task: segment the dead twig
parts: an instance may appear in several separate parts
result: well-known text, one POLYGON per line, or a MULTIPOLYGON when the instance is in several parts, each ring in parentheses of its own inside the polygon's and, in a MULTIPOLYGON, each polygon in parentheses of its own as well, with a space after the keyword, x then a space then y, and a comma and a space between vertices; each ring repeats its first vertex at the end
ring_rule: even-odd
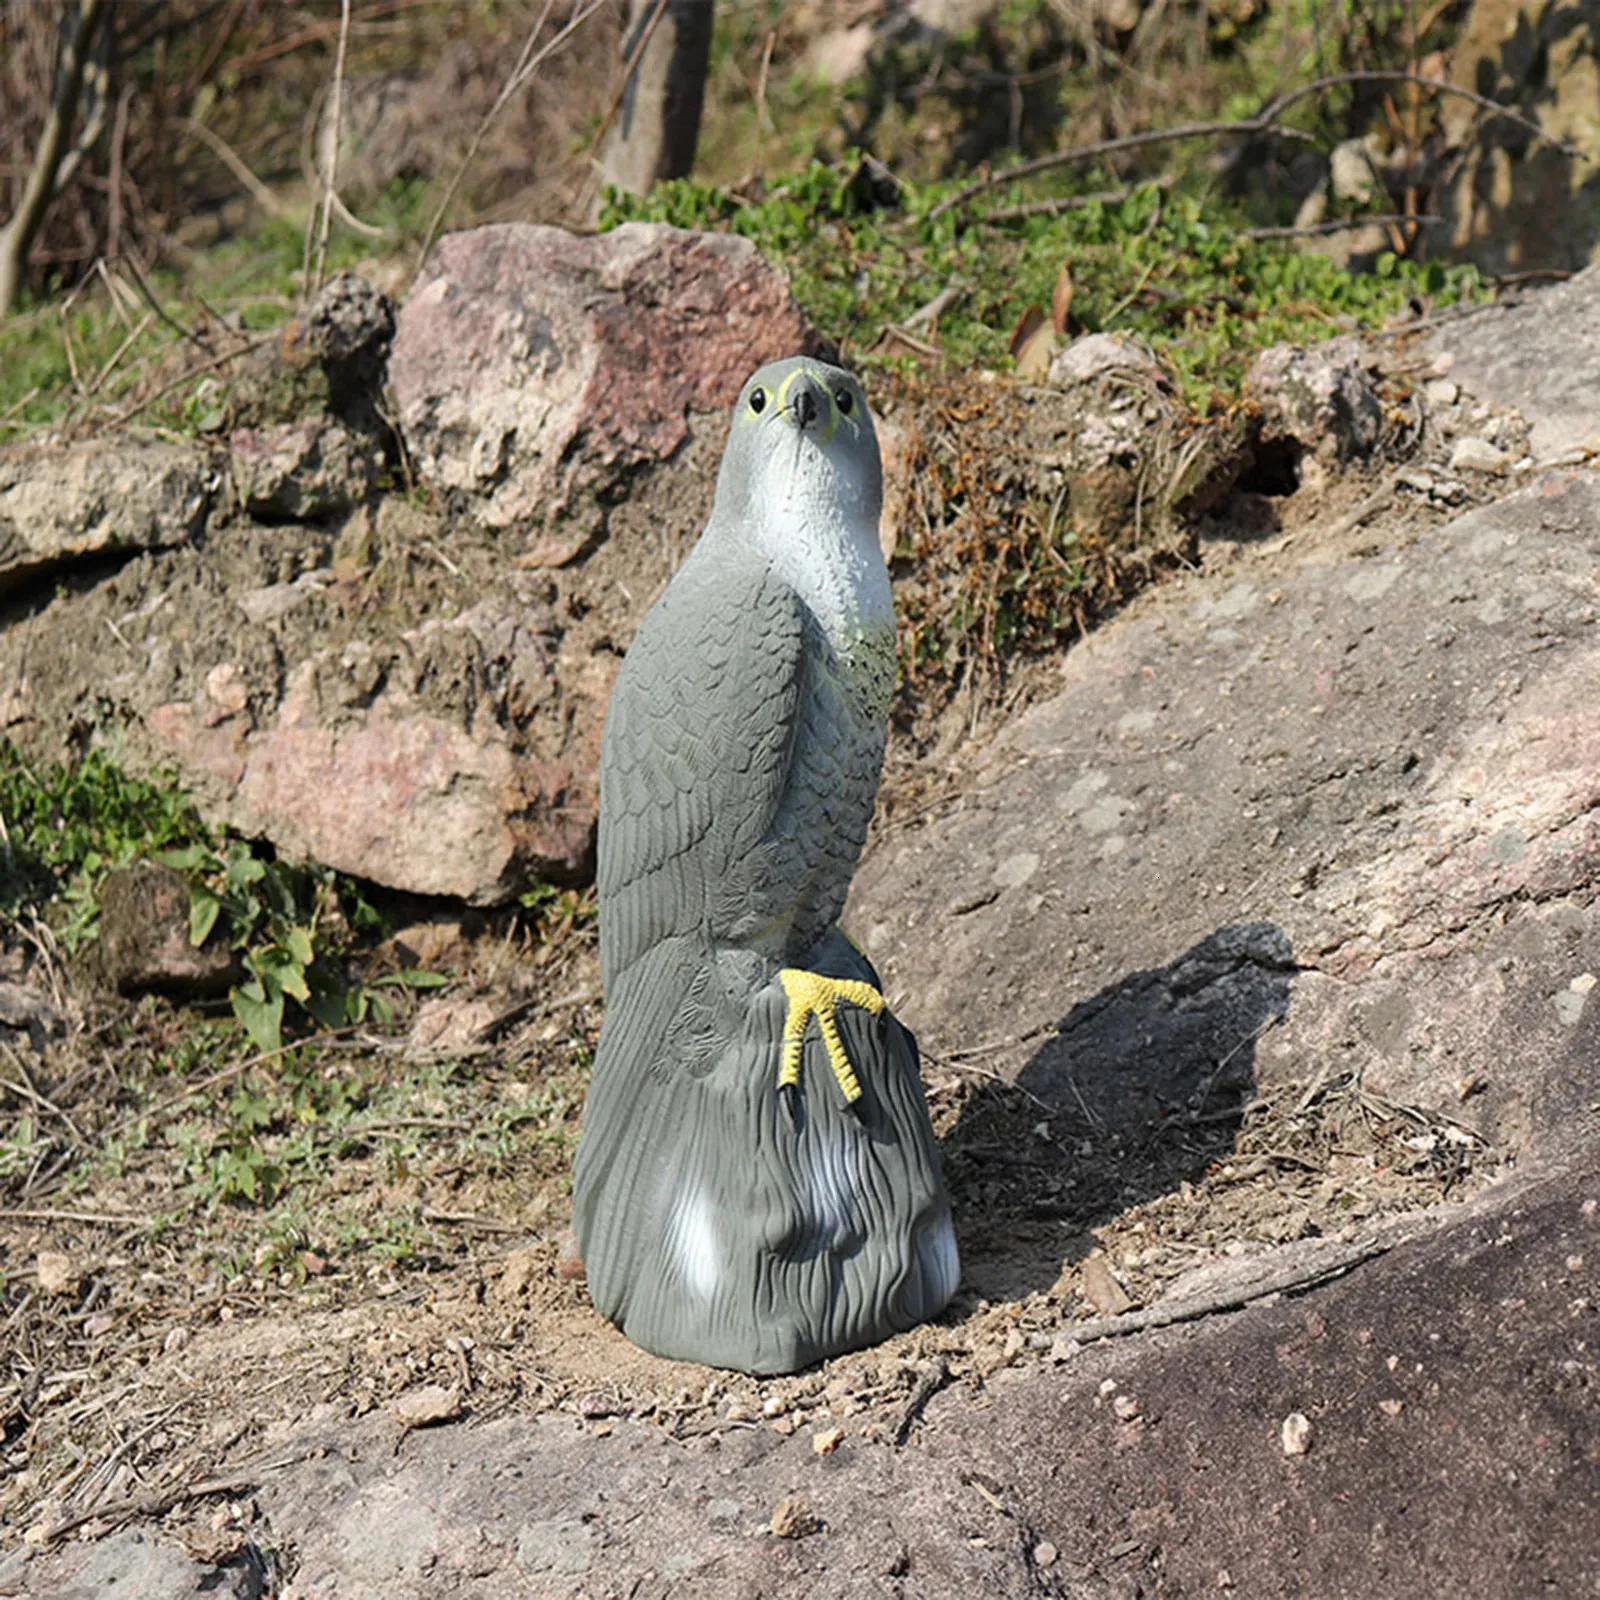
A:
POLYGON ((310 1452, 300 1453, 262 1464, 250 1472, 201 1480, 162 1491, 127 1497, 74 1515, 52 1525, 43 1535, 44 1544, 52 1544, 90 1522, 103 1522, 115 1527, 132 1520, 153 1520, 182 1505, 194 1500, 218 1496, 232 1497, 250 1493, 259 1488, 261 1476, 270 1471, 285 1469, 309 1458, 310 1452))
POLYGON ((1438 222, 1443 219, 1435 214, 1409 213, 1384 213, 1338 219, 1300 226, 1261 227, 1244 230, 1241 237, 1257 240, 1271 240, 1327 236, 1371 226, 1389 227, 1412 224, 1418 225, 1438 222))
MULTIPOLYGON (((976 220, 987 225, 1023 220, 1040 215, 1055 216, 1096 203, 1107 204, 1121 203, 1136 191, 1136 186, 1125 186, 1115 189, 1098 191, 1090 194, 1049 199, 985 212, 976 220)), ((1153 183, 1144 187, 1157 186, 1153 183)))
POLYGON ((942 1356, 937 1358, 921 1373, 908 1398, 894 1433, 894 1445, 898 1448, 906 1445, 912 1431, 932 1397, 952 1381, 952 1376, 947 1360, 942 1356))
POLYGON ((127 1215, 83 1211, 39 1208, 0 1208, 0 1219, 60 1222, 75 1222, 84 1224, 143 1228, 151 1225, 152 1218, 127 1215))
POLYGON ((288 213, 265 183, 260 180, 231 146, 210 128, 191 118, 174 118, 172 125, 202 142, 228 169, 258 204, 271 216, 281 219, 288 213))
POLYGON ((586 0, 576 8, 566 24, 541 49, 534 46, 553 8, 553 0, 546 0, 500 93, 481 121, 429 225, 418 251, 413 281, 420 272, 460 187, 491 127, 511 98, 527 84, 545 60, 560 50, 586 21, 606 4, 608 0, 586 0))
POLYGON ((897 326, 902 333, 935 324, 941 315, 960 301, 969 291, 969 286, 958 280, 952 280, 929 301, 906 317, 897 326))
POLYGON ((323 201, 315 256, 306 287, 307 299, 313 297, 321 285, 326 265, 326 255, 332 217, 341 141, 342 98, 344 71, 350 24, 350 0, 340 0, 340 20, 332 92, 332 118, 333 138, 328 170, 323 176, 323 201))
POLYGON ((586 146, 586 154, 592 154, 597 151, 609 132, 626 98, 627 89, 647 47, 667 8, 668 0, 656 0, 655 6, 634 40, 623 63, 619 83, 595 132, 586 146))
POLYGON ((1373 494, 1329 525, 1325 531, 1328 536, 1336 539, 1350 533, 1391 504, 1397 493, 1399 479, 1392 479, 1373 494))
MULTIPOLYGON (((130 1114, 98 1136, 102 1144, 107 1143, 144 1121, 158 1117, 194 1098, 248 1071, 276 1060, 294 1050, 316 1047, 358 1032, 357 1027, 347 1028, 283 1044, 273 1050, 257 1053, 220 1070, 151 1106, 130 1114)), ((118 1220, 129 1221, 139 1220, 126 1218, 118 1220)))
POLYGON ((1329 1253, 1328 1258, 1302 1262, 1235 1286, 1170 1302, 1164 1302, 1115 1316, 1095 1319, 1065 1330, 1063 1335, 1049 1336, 1052 1346, 1059 1337, 1076 1346, 1182 1323, 1241 1308, 1265 1298, 1306 1289, 1343 1274, 1360 1264, 1390 1251, 1399 1240, 1370 1239, 1329 1253))
POLYGON ((764 46, 758 76, 755 101, 755 164, 754 177, 759 180, 764 176, 763 150, 765 126, 769 119, 766 106, 766 100, 771 59, 779 31, 774 28, 768 31, 764 46))
POLYGON ((454 1213, 424 1208, 421 1214, 423 1221, 442 1225, 457 1226, 495 1234, 526 1234, 527 1229, 493 1219, 469 1213, 454 1213))
POLYGON ((270 331, 244 340, 235 348, 212 357, 206 361, 187 369, 176 377, 122 411, 116 413, 116 421, 125 424, 173 391, 193 379, 222 366, 280 337, 278 331, 270 331))

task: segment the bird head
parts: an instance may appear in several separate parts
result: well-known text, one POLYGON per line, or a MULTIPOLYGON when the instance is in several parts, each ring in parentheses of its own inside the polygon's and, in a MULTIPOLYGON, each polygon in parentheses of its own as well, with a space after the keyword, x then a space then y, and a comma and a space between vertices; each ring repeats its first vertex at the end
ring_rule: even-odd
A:
POLYGON ((882 470, 874 425, 862 387, 852 373, 803 355, 771 363, 751 376, 738 396, 719 478, 713 518, 766 537, 786 538, 798 527, 824 537, 843 531, 866 531, 875 545, 882 500, 882 470))

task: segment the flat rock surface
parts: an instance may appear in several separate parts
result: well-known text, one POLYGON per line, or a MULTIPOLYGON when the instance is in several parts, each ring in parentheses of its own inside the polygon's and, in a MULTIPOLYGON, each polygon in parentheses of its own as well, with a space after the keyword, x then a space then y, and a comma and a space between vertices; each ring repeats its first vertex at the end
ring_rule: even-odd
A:
POLYGON ((1595 264, 1558 286, 1534 293, 1513 310, 1495 308, 1440 327, 1429 342, 1437 355, 1451 355, 1450 376, 1485 402, 1522 408, 1532 425, 1531 441, 1535 455, 1545 461, 1567 452, 1600 449, 1600 419, 1595 402, 1595 379, 1600 367, 1600 266, 1595 264))
POLYGON ((851 902, 868 951, 916 1030, 1017 1065, 1023 1083, 1047 1102, 1079 1094, 1097 1114, 1129 1120, 1129 1099, 1174 1104, 1218 1074, 1238 1088, 1317 1072, 1440 1109, 1493 1140, 1556 1132, 1574 1102, 1574 999, 1600 965, 1594 886, 1600 870, 1600 481, 1566 471, 1444 525, 1421 516, 1319 542, 1313 528, 1281 549, 1210 550, 1206 575, 1171 584, 1064 658, 1060 693, 1019 717, 987 750, 945 815, 894 835, 859 872, 851 902))

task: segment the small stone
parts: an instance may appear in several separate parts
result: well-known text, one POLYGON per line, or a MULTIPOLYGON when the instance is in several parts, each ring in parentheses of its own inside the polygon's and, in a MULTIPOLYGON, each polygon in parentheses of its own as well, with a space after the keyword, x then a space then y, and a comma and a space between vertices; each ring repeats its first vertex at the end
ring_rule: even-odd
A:
POLYGON ((530 1245, 523 1245, 521 1250, 512 1251, 501 1266, 501 1293, 512 1299, 516 1299, 527 1291, 533 1283, 544 1275, 544 1257, 530 1245))
POLYGON ((36 1258, 36 1273, 39 1290, 47 1296, 66 1297, 75 1294, 81 1281, 81 1271, 74 1258, 64 1253, 41 1250, 36 1258))
POLYGON ((774 1394, 766 1397, 762 1402, 761 1411, 764 1418, 771 1419, 781 1416, 788 1410, 788 1402, 780 1395, 774 1394))
POLYGON ((787 1415, 782 1415, 773 1419, 770 1424, 773 1432, 783 1437, 789 1437, 795 1432, 797 1425, 795 1417, 787 1415))
POLYGON ((1387 1416, 1398 1417, 1404 1410, 1404 1401, 1396 1398, 1382 1400, 1378 1404, 1379 1410, 1387 1416))
POLYGON ((1302 1456, 1308 1453, 1312 1440, 1312 1424, 1303 1413, 1293 1412, 1286 1417, 1281 1426, 1281 1443, 1284 1456, 1302 1456))
POLYGON ((1113 1401, 1113 1410, 1118 1419, 1125 1422, 1137 1419, 1140 1414, 1140 1402, 1132 1395, 1118 1394, 1113 1401))
POLYGON ((426 1385, 405 1392, 389 1402, 388 1409, 392 1417, 405 1428, 415 1428, 453 1419, 460 1414, 461 1398, 459 1388, 436 1385, 426 1385))
POLYGON ((842 1428, 836 1426, 814 1432, 811 1440, 813 1452, 818 1456, 829 1455, 835 1452, 846 1435, 842 1428))
POLYGON ((1034 1562, 1038 1567, 1045 1568, 1053 1566, 1058 1558, 1057 1548, 1051 1543, 1047 1541, 1042 1541, 1034 1547, 1032 1554, 1034 1562))
POLYGON ((1425 385, 1425 394, 1428 401, 1435 406, 1451 406, 1455 404, 1460 394, 1458 385, 1452 380, 1440 377, 1432 380, 1425 385))
POLYGON ((164 1353, 172 1354, 182 1350, 191 1342, 192 1334, 188 1327, 181 1324, 170 1329, 164 1339, 162 1347, 164 1353))
POLYGON ((101 1338, 116 1325, 116 1315, 108 1311, 97 1313, 91 1317, 84 1323, 84 1333, 91 1339, 101 1338))
POLYGON ((1465 436, 1458 439, 1451 452, 1448 465, 1452 471, 1471 471, 1491 475, 1502 475, 1507 471, 1511 460, 1507 453, 1482 438, 1465 436))
POLYGON ((1106 1316, 1113 1316, 1129 1310, 1133 1302, 1116 1279, 1103 1252, 1094 1251, 1084 1260, 1082 1271, 1084 1297, 1097 1312, 1106 1316))
POLYGON ((577 1410, 579 1415, 587 1419, 595 1419, 609 1417, 615 1415, 619 1409, 618 1403, 611 1396, 599 1391, 590 1391, 580 1396, 577 1402, 577 1410))
POLYGON ((798 1539, 816 1531, 819 1524, 802 1497, 790 1495, 784 1498, 773 1511, 769 1525, 771 1533, 776 1537, 784 1539, 798 1539))

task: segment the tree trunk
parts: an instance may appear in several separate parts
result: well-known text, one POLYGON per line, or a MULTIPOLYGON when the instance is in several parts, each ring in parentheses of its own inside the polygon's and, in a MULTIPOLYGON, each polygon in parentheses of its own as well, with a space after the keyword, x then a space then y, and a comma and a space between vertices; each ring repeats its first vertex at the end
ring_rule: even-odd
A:
POLYGON ((644 193, 657 181, 689 175, 693 167, 704 98, 714 16, 714 0, 630 0, 623 44, 624 59, 638 55, 602 165, 605 183, 635 193, 644 193))
POLYGON ((10 314, 23 282, 28 252, 51 202, 74 174, 98 133, 104 117, 103 92, 88 126, 74 145, 68 145, 96 32, 109 21, 110 6, 106 0, 68 0, 62 8, 59 26, 61 49, 52 101, 34 158, 14 214, 0 230, 0 318, 10 314))

